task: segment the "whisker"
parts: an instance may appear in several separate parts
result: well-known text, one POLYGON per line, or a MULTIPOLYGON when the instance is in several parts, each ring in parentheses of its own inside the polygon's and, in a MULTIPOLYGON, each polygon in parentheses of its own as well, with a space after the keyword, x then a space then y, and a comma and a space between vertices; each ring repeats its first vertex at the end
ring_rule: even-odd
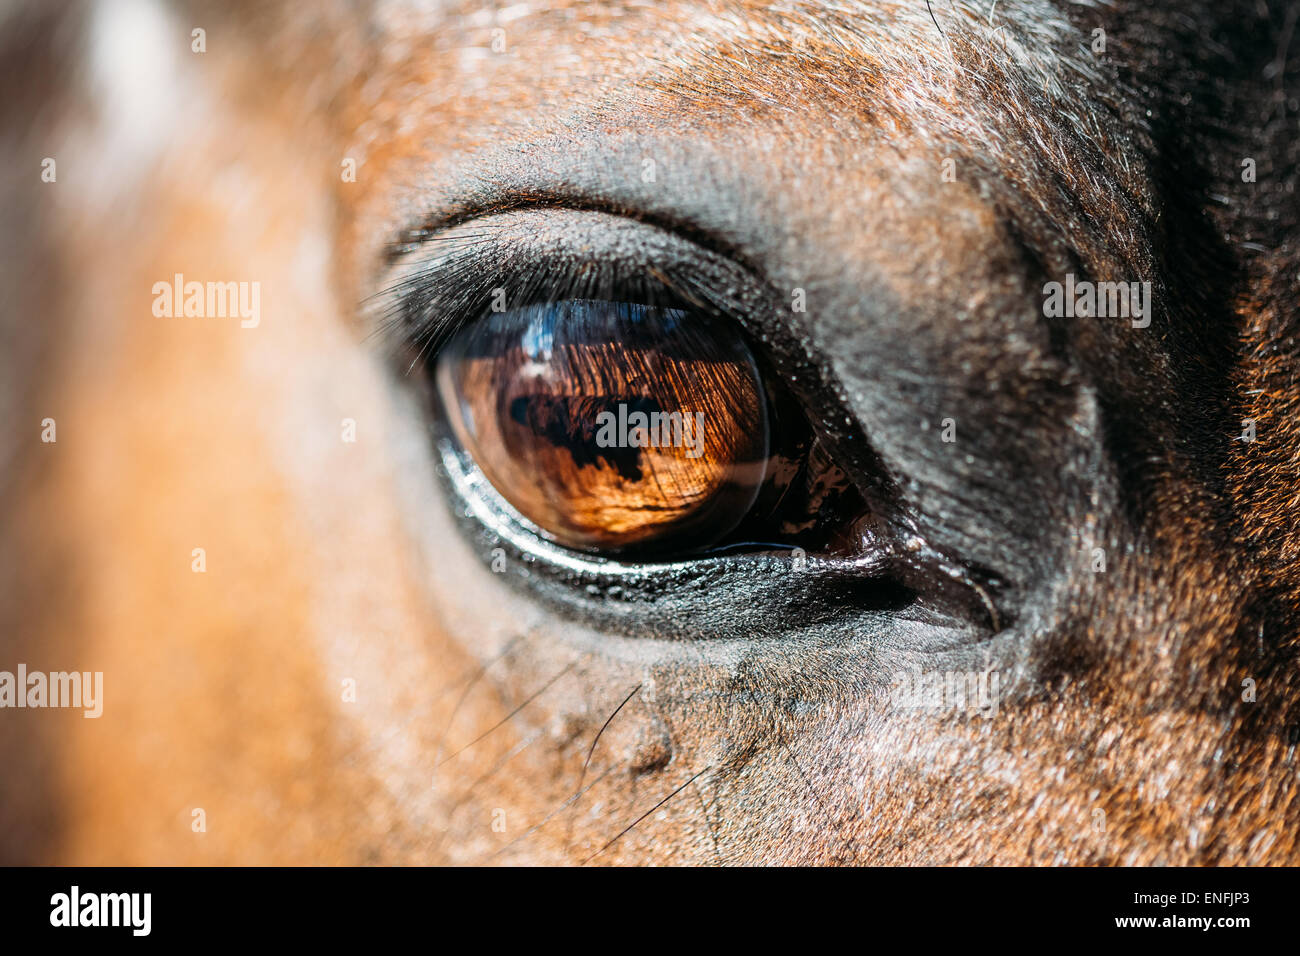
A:
POLYGON ((931 7, 930 0, 926 0, 926 5, 934 24, 942 37, 943 35, 942 27, 940 27, 931 7))
POLYGON ((599 785, 602 780, 613 772, 617 767, 611 766, 605 770, 585 789, 574 794, 565 800, 538 823, 496 851, 487 858, 490 860, 505 852, 518 842, 526 838, 539 830, 574 801, 591 789, 599 785))
POLYGON ((454 706, 438 741, 435 758, 435 771, 441 764, 441 757, 446 738, 461 708, 474 688, 483 678, 491 667, 506 656, 523 637, 516 637, 510 641, 500 653, 481 666, 477 672, 470 680, 454 706))
MULTIPOLYGON (((643 688, 644 681, 633 689, 606 719, 593 740, 582 769, 578 786, 575 790, 575 796, 582 791, 588 769, 597 745, 603 734, 615 718, 632 698, 643 688)), ((572 830, 572 816, 566 842, 571 842, 572 830)), ((577 805, 575 801, 574 805, 575 811, 577 805)))
MULTIPOLYGON (((783 731, 778 725, 774 715, 771 720, 771 731, 811 797, 828 820, 834 820, 835 816, 823 802, 817 791, 812 785, 796 758, 783 731)), ((856 842, 851 836, 841 837, 845 846, 849 851, 857 853, 856 842)), ((746 692, 761 714, 762 710, 752 691, 747 688, 746 692)), ((843 826, 838 827, 843 833, 843 826)), ((838 826, 840 821, 835 821, 838 826)))
POLYGON ((679 793, 701 776, 713 768, 707 767, 694 775, 662 799, 620 832, 592 855, 583 860, 581 865, 585 865, 606 850, 679 793))
POLYGON ((508 763, 540 738, 542 732, 537 732, 525 738, 508 751, 487 771, 471 783, 465 790, 461 796, 457 798, 447 812, 447 818, 448 824, 456 811, 465 804, 477 788, 505 767, 508 763))
MULTIPOLYGON (((598 732, 594 739, 584 763, 583 771, 584 777, 590 763, 599 740, 612 721, 635 694, 641 690, 644 685, 643 683, 637 685, 618 706, 606 720, 598 732)), ((582 787, 580 781, 579 789, 582 787)))
POLYGON ((540 696, 560 679, 573 669, 575 664, 571 663, 562 670, 490 728, 439 762, 436 766, 439 767, 480 742, 505 724, 540 696))
POLYGON ((697 783, 693 787, 699 801, 701 810, 704 816, 707 828, 713 844, 715 855, 719 864, 723 863, 721 853, 713 823, 709 815, 708 808, 705 803, 703 794, 697 783))

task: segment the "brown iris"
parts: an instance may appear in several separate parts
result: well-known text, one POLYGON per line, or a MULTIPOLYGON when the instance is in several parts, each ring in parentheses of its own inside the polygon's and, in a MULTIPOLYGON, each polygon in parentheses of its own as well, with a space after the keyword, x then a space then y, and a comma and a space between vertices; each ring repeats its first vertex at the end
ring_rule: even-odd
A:
POLYGON ((767 413, 762 384, 752 355, 734 327, 685 310, 619 302, 575 299, 491 314, 456 334, 439 357, 437 385, 455 434, 502 497, 549 536, 568 547, 613 552, 672 545, 677 551, 707 546, 735 527, 747 513, 763 480, 768 450, 767 413))

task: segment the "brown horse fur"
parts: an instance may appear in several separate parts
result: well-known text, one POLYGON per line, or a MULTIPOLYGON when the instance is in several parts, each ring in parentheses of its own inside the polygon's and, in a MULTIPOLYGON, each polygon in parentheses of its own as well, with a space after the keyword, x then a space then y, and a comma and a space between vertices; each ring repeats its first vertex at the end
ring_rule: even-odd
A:
POLYGON ((22 5, 3 18, 5 254, 3 668, 103 671, 105 713, 0 710, 0 859, 67 863, 536 862, 643 863, 1298 863, 1300 388, 1296 374, 1300 268, 1296 8, 1271 1, 1059 4, 1042 0, 564 3, 185 4, 22 5), (727 586, 675 596, 681 621, 704 621, 712 638, 669 640, 655 628, 617 634, 590 615, 561 614, 486 565, 485 550, 452 519, 412 383, 389 365, 361 304, 382 291, 388 254, 413 225, 476 224, 504 240, 618 218, 684 234, 810 303, 789 321, 905 500, 919 538, 988 570, 992 624, 973 647, 932 648, 919 625, 845 635, 836 605, 808 618, 774 613, 744 628, 726 612, 727 586), (998 669, 1008 690, 994 716, 892 708, 887 688, 897 667, 998 669), (1064 274, 1152 282, 1157 310, 1149 329, 1094 318, 1043 322, 1040 286, 1064 274), (173 276, 261 282, 262 322, 153 317, 150 287, 173 276), (57 182, 40 181, 41 158, 57 159, 57 182), (956 422, 956 443, 936 440, 943 418, 956 422), (356 421, 356 443, 339 441, 341 419, 356 421), (42 419, 57 421, 57 442, 41 442, 42 419))

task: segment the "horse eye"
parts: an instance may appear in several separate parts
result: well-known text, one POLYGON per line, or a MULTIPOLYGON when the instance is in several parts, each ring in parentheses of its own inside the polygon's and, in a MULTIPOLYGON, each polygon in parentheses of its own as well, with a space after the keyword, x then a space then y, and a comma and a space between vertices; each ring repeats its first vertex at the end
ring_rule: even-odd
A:
POLYGON ((682 308, 591 299, 571 299, 488 314, 461 330, 439 351, 435 381, 445 414, 458 440, 503 498, 555 542, 571 548, 603 552, 695 550, 716 542, 742 522, 763 484, 769 456, 769 413, 764 383, 754 356, 736 328, 723 321, 682 308))

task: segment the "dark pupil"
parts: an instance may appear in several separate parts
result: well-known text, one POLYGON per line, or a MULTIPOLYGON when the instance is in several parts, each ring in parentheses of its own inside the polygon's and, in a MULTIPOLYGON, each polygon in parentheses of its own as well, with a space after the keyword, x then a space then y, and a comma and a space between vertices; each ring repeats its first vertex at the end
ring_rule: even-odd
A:
POLYGON ((673 540, 676 545, 705 546, 734 527, 751 504, 761 479, 768 448, 766 406, 754 359, 736 330, 682 310, 609 301, 571 300, 492 314, 458 333, 439 356, 438 390, 458 437, 502 496, 546 533, 570 547, 617 551, 673 540))

